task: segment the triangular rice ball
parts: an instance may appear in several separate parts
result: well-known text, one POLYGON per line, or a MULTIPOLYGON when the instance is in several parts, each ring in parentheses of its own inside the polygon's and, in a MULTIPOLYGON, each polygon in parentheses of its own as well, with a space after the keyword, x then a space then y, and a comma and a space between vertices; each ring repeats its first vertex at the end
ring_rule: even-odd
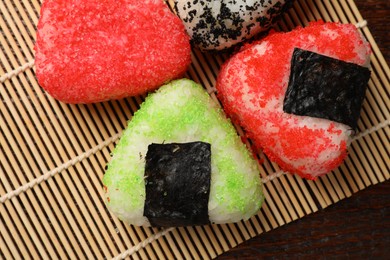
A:
POLYGON ((201 141, 210 144, 211 150, 211 173, 210 196, 208 204, 208 215, 211 223, 220 223, 235 222, 249 218, 257 212, 264 200, 259 172, 255 160, 241 140, 233 126, 222 111, 201 86, 190 80, 183 79, 174 81, 162 87, 154 93, 149 95, 133 117, 115 149, 107 170, 103 179, 106 201, 109 209, 122 220, 132 225, 150 225, 148 219, 144 217, 145 191, 145 158, 150 144, 188 143, 201 141))

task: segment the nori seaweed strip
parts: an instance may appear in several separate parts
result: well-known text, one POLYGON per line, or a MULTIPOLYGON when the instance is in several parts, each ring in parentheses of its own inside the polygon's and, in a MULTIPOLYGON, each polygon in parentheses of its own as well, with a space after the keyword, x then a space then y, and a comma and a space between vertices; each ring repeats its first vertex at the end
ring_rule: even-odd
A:
POLYGON ((356 128, 370 75, 370 71, 368 68, 315 53, 297 48, 295 47, 291 61, 291 69, 288 87, 285 96, 283 108, 284 112, 304 116, 308 116, 327 119, 345 124, 355 130, 356 128))
POLYGON ((211 169, 211 155, 210 144, 202 142, 190 142, 192 143, 149 144, 146 159, 145 172, 146 194, 144 210, 144 214, 148 219, 152 226, 165 227, 173 227, 199 225, 209 224, 208 209, 208 205, 210 189, 211 169))

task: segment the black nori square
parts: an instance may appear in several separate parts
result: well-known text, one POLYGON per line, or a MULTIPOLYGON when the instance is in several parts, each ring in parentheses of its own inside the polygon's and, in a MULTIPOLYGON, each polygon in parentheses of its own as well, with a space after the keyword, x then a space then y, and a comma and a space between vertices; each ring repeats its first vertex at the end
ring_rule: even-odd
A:
POLYGON ((358 65, 297 48, 295 47, 291 61, 291 69, 288 87, 285 95, 283 108, 284 112, 304 116, 308 116, 327 119, 345 124, 355 130, 364 98, 370 74, 370 69, 358 65))
POLYGON ((144 214, 148 219, 152 226, 169 227, 204 225, 209 223, 208 210, 208 205, 210 189, 211 169, 211 152, 209 143, 199 142, 193 142, 189 143, 149 144, 146 159, 145 172, 146 196, 144 210, 144 214))

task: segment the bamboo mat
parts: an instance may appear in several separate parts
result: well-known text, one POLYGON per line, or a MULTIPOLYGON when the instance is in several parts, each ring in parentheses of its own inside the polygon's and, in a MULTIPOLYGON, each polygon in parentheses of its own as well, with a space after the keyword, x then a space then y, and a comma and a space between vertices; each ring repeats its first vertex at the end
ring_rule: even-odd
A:
MULTIPOLYGON (((145 96, 133 97, 121 100, 87 105, 69 105, 57 102, 44 92, 37 83, 33 68, 34 53, 33 49, 40 6, 39 0, 1 0, 0 5, 0 79, 0 194, 3 200, 0 204, 0 258, 9 259, 110 259, 114 257, 141 259, 208 259, 213 258, 248 239, 281 226, 324 208, 370 186, 389 179, 389 139, 390 133, 389 124, 390 114, 389 88, 390 71, 356 6, 352 0, 297 0, 276 26, 277 30, 290 30, 298 25, 307 25, 308 21, 320 19, 362 25, 361 31, 372 45, 373 53, 371 58, 372 74, 358 127, 360 133, 352 143, 347 160, 336 170, 314 182, 280 172, 278 166, 272 163, 258 150, 257 156, 264 161, 260 167, 261 176, 266 180, 267 176, 279 173, 275 179, 266 181, 264 188, 266 201, 258 214, 247 221, 229 225, 213 225, 162 230, 154 228, 141 228, 125 225, 109 212, 104 205, 101 182, 106 164, 121 133, 145 96)), ((213 87, 220 66, 228 54, 204 54, 194 49, 192 57, 193 62, 186 76, 202 84, 217 101, 213 87)))

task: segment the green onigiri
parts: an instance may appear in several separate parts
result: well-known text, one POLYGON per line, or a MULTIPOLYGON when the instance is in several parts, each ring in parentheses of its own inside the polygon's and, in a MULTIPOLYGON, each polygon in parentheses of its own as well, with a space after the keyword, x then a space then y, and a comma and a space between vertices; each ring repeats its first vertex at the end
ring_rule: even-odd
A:
POLYGON ((211 148, 211 176, 208 206, 208 216, 211 223, 224 223, 235 222, 248 219, 258 211, 264 199, 257 163, 241 140, 232 124, 226 117, 221 108, 215 103, 201 86, 188 79, 182 79, 168 83, 155 92, 149 95, 130 121, 114 151, 103 179, 105 197, 108 208, 120 219, 129 224, 140 226, 146 226, 150 225, 148 218, 144 216, 145 195, 145 158, 150 144, 202 142, 209 143, 211 148))

